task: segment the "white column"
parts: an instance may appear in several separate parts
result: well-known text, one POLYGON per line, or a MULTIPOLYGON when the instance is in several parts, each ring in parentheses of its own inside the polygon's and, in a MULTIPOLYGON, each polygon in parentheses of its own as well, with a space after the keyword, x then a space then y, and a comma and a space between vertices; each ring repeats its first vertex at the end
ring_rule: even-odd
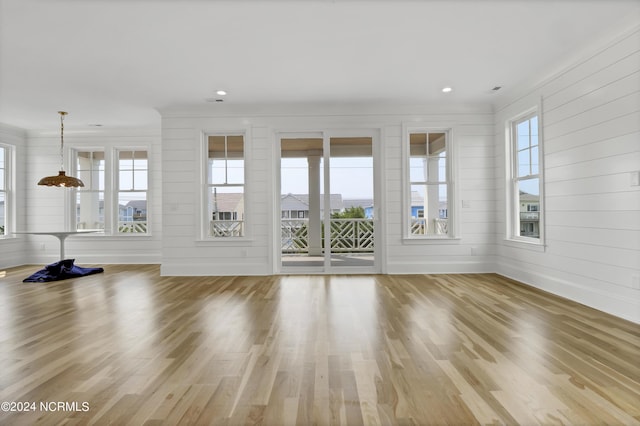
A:
POLYGON ((321 229, 322 220, 320 214, 320 161, 321 157, 319 153, 308 154, 308 181, 309 207, 308 250, 310 256, 318 256, 322 255, 321 229))

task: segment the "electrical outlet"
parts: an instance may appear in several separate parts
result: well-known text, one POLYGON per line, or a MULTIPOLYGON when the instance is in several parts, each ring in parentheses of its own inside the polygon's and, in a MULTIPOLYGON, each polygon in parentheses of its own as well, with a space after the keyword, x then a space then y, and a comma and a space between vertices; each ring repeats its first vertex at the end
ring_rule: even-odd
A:
POLYGON ((41 243, 41 246, 40 248, 43 252, 46 248, 45 243, 41 243))
POLYGON ((640 275, 637 274, 632 276, 632 288, 636 290, 640 290, 640 275))
POLYGON ((631 186, 640 186, 640 171, 633 171, 635 172, 631 172, 631 186))

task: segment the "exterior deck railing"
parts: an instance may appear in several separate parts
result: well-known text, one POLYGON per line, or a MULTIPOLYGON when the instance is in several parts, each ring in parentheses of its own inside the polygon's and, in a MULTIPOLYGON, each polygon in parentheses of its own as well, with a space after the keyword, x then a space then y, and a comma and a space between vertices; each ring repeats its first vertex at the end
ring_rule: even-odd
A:
POLYGON ((119 221, 118 226, 118 233, 148 233, 147 221, 119 221))
POLYGON ((243 229, 244 221, 238 220, 216 220, 214 221, 210 221, 210 236, 215 237, 238 237, 243 236, 243 229))
POLYGON ((448 219, 434 219, 430 221, 425 218, 411 218, 411 235, 443 235, 448 233, 448 219))
POLYGON ((281 245, 282 253, 308 253, 308 219, 283 219, 281 222, 281 245))
POLYGON ((374 224, 372 219, 330 219, 331 233, 331 252, 351 253, 356 252, 374 252, 374 224))
POLYGON ((520 218, 521 220, 532 221, 539 221, 539 212, 533 211, 535 212, 520 212, 520 218))
MULTIPOLYGON (((331 251, 335 253, 353 253, 358 252, 362 253, 373 252, 374 248, 374 224, 372 219, 330 219, 331 251)), ((282 253, 294 254, 295 253, 302 254, 307 253, 309 248, 308 237, 308 219, 283 219, 281 222, 281 245, 282 253)), ((324 247, 324 234, 322 231, 322 247, 324 247)))
MULTIPOLYGON (((148 221, 118 221, 118 233, 148 233, 148 221)), ((105 226, 104 222, 87 223, 85 222, 78 222, 76 229, 100 229, 104 230, 105 226)))

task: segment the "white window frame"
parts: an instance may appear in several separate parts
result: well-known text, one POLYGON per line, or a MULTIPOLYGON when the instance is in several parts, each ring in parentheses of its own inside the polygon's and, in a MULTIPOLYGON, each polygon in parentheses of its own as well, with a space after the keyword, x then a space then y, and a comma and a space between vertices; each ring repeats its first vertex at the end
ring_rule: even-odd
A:
MULTIPOLYGON (((145 148, 125 147, 116 147, 114 154, 114 161, 113 170, 115 182, 114 189, 114 210, 116 227, 115 228, 114 233, 118 235, 150 235, 150 214, 151 212, 149 199, 150 179, 150 165, 149 150, 145 148), (145 193, 146 199, 146 221, 146 232, 120 232, 119 207, 119 193, 145 193), (145 152, 146 154, 147 165, 146 172, 147 188, 144 190, 138 189, 126 190, 120 188, 120 152, 145 152)), ((135 167, 132 171, 132 172, 136 171, 135 167)), ((131 175, 135 177, 135 172, 131 175)), ((135 158, 134 160, 134 168, 135 166, 135 158)), ((133 211, 132 215, 136 213, 133 211)))
POLYGON ((403 173, 402 234, 404 243, 442 243, 459 241, 458 211, 457 206, 459 197, 456 184, 457 170, 457 158, 454 139, 454 128, 450 125, 437 126, 420 123, 403 123, 403 138, 402 143, 403 165, 403 173), (410 137, 411 133, 446 133, 446 170, 447 202, 448 217, 446 234, 426 234, 418 235, 410 233, 412 207, 411 202, 410 155, 410 137))
MULTIPOLYGON (((99 152, 103 153, 105 160, 105 186, 103 190, 104 203, 103 207, 104 211, 104 233, 108 235, 108 229, 110 229, 111 223, 107 213, 109 211, 108 188, 109 187, 107 169, 108 171, 108 150, 102 146, 90 146, 92 147, 72 148, 69 156, 71 163, 71 168, 74 176, 79 177, 79 171, 77 167, 78 157, 78 152, 99 152)), ((70 210, 71 214, 69 216, 70 229, 78 229, 77 210, 77 198, 79 192, 100 192, 100 190, 92 191, 88 188, 89 183, 84 179, 85 187, 81 188, 76 188, 71 191, 70 210)), ((95 229, 90 226, 86 229, 95 229)))
POLYGON ((514 117, 506 122, 506 156, 507 164, 505 168, 506 172, 506 222, 506 241, 518 243, 523 243, 532 247, 539 247, 543 250, 545 245, 544 206, 544 141, 541 109, 539 105, 514 117), (518 150, 517 127, 519 123, 530 120, 537 116, 538 144, 538 173, 525 176, 518 176, 518 150), (520 235, 521 218, 520 211, 519 182, 531 179, 538 179, 539 188, 538 217, 539 239, 520 235))
POLYGON ((250 173, 249 166, 250 162, 251 132, 249 128, 237 129, 225 130, 204 130, 200 132, 201 148, 201 170, 200 223, 201 224, 197 240, 213 244, 234 242, 251 241, 251 228, 249 196, 248 192, 250 173), (240 236, 213 236, 209 234, 210 223, 208 194, 211 187, 220 187, 218 186, 242 187, 244 201, 243 234, 240 236), (243 136, 243 158, 244 180, 242 184, 238 184, 222 185, 218 183, 209 183, 209 153, 208 138, 211 136, 243 136))
MULTIPOLYGON (((120 145, 106 145, 76 146, 70 147, 69 158, 72 172, 77 176, 77 152, 104 152, 105 161, 104 194, 104 232, 89 234, 83 238, 100 237, 110 237, 137 238, 148 237, 152 235, 152 191, 151 178, 152 168, 151 147, 147 145, 124 146, 120 145), (119 160, 118 156, 120 151, 144 151, 147 155, 147 188, 146 192, 147 202, 147 232, 119 232, 118 226, 119 220, 118 202, 119 184, 119 160)), ((68 209, 68 221, 70 229, 77 229, 77 223, 76 206, 78 189, 74 188, 69 194, 68 209)))
POLYGON ((15 150, 14 146, 6 144, 0 144, 0 149, 4 149, 4 165, 3 169, 0 169, 4 175, 4 189, 0 189, 0 192, 4 192, 4 233, 0 235, 0 239, 13 238, 14 225, 13 221, 14 215, 14 202, 13 179, 14 162, 15 150))

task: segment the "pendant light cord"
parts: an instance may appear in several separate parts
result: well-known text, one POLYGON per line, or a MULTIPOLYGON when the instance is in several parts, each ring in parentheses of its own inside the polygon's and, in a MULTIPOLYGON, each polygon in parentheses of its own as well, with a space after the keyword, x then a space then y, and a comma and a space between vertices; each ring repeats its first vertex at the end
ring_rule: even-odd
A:
POLYGON ((60 171, 64 171, 63 147, 64 141, 64 123, 63 125, 64 116, 67 115, 67 112, 61 111, 59 111, 60 117, 61 132, 61 136, 60 141, 61 139, 60 148, 60 158, 61 162, 60 171))

